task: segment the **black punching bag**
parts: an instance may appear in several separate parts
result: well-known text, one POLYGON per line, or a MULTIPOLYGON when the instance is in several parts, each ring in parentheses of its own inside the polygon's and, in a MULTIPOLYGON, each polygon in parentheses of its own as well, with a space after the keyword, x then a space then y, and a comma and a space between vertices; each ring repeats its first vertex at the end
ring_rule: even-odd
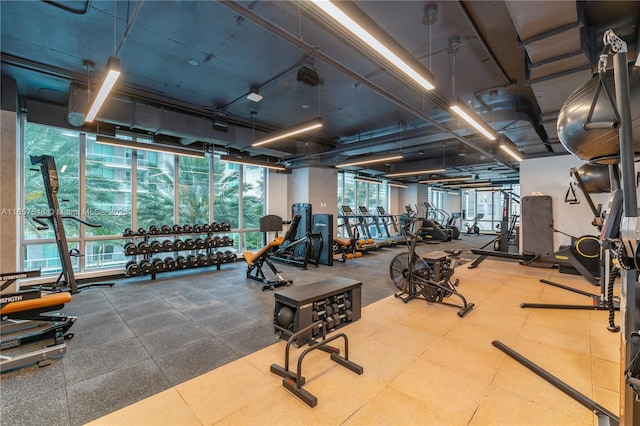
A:
MULTIPOLYGON (((590 110, 599 84, 599 78, 596 74, 593 78, 574 91, 564 103, 559 113, 557 125, 558 136, 565 149, 578 157, 591 163, 608 164, 615 164, 619 162, 619 144, 617 128, 599 128, 585 129, 590 110)), ((632 125, 634 137, 634 150, 636 157, 640 154, 640 67, 629 67, 629 79, 632 125)), ((614 121, 616 116, 603 87, 599 95, 589 123, 610 123, 614 121)), ((603 74, 603 80, 615 104, 615 93, 613 71, 609 70, 603 74)))

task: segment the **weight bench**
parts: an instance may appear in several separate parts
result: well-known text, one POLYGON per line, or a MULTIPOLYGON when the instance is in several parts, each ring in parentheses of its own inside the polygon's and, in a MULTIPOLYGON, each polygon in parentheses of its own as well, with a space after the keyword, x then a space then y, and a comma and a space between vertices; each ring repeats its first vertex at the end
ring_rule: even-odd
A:
POLYGON ((0 344, 0 350, 4 351, 42 340, 47 339, 53 339, 53 344, 37 350, 19 354, 0 353, 0 373, 36 364, 42 367, 50 364, 52 359, 60 357, 66 353, 66 345, 64 341, 72 338, 74 333, 66 333, 76 321, 77 317, 60 314, 42 315, 46 313, 62 309, 72 298, 70 292, 61 292, 41 295, 39 290, 26 290, 20 292, 2 295, 2 304, 0 310, 0 316, 2 317, 0 333, 3 337, 0 344))
POLYGON ((282 219, 272 214, 261 218, 260 227, 262 232, 276 231, 276 238, 272 241, 267 243, 257 252, 245 251, 243 255, 247 265, 246 277, 263 283, 262 290, 273 289, 277 287, 292 285, 292 280, 286 280, 272 263, 270 257, 276 253, 284 243, 290 239, 297 231, 298 225, 301 219, 301 215, 295 215, 288 230, 284 237, 278 237, 277 232, 282 229, 282 219), (274 280, 269 280, 262 269, 265 263, 277 278, 274 280))

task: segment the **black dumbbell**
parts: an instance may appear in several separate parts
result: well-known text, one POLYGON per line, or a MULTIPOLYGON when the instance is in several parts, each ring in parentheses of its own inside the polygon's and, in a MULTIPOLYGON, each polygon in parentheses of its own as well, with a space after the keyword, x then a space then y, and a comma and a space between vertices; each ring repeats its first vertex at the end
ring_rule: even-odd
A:
POLYGON ((168 252, 173 251, 174 249, 174 242, 171 240, 167 239, 162 242, 162 247, 163 251, 168 252))
POLYGON ((144 228, 140 227, 139 229, 138 227, 137 235, 143 236, 146 235, 146 232, 144 228))
POLYGON ((202 249, 206 248, 206 241, 200 238, 196 238, 194 241, 195 247, 197 249, 202 249))
POLYGON ((237 260, 237 256, 236 254, 232 252, 227 250, 225 253, 227 260, 228 263, 234 262, 237 260))
POLYGON ((131 277, 138 276, 140 273, 140 269, 138 263, 134 261, 129 261, 125 266, 125 271, 126 275, 131 277))
POLYGON ((206 223, 202 225, 202 231, 205 232, 211 232, 212 230, 211 225, 207 223, 206 223))
POLYGON ((164 224, 166 225, 162 225, 161 230, 162 233, 165 234, 169 234, 173 231, 172 230, 171 226, 164 224))
POLYGON ((128 237, 134 236, 134 233, 132 229, 130 228, 126 228, 123 233, 123 236, 128 237))
POLYGON ((189 266, 189 262, 186 257, 182 256, 177 256, 176 258, 176 262, 178 265, 178 269, 187 269, 189 266))
POLYGON ((312 311, 312 320, 316 322, 319 318, 326 317, 330 317, 334 312, 333 307, 329 304, 322 304, 324 305, 320 305, 315 309, 317 310, 312 311))
POLYGON ((227 262, 225 253, 221 252, 222 251, 217 251, 216 254, 218 256, 218 260, 219 264, 225 263, 227 262))
POLYGON ((232 228, 231 227, 230 223, 226 222, 222 222, 224 223, 221 226, 222 230, 224 231, 228 231, 232 228))
POLYGON ((222 246, 228 247, 229 246, 233 246, 233 241, 231 238, 227 236, 223 236, 222 239, 222 246))
POLYGON ((176 234, 182 233, 183 231, 182 227, 180 225, 174 224, 172 228, 172 232, 176 234))
POLYGON ((167 266, 163 259, 159 258, 152 258, 151 262, 154 268, 154 272, 163 272, 167 270, 167 266))
POLYGON ((193 231, 196 232, 200 233, 203 232, 203 228, 202 225, 198 224, 194 224, 193 227, 193 231))
POLYGON ((220 224, 217 222, 215 221, 211 223, 211 227, 212 231, 216 232, 220 231, 220 224))
POLYGON ((183 240, 177 239, 174 242, 174 249, 177 251, 185 250, 186 248, 185 242, 183 240))
POLYGON ((184 242, 185 244, 185 248, 188 250, 192 250, 196 249, 196 244, 195 240, 190 239, 186 239, 184 242))
POLYGON ((199 264, 201 266, 208 266, 210 265, 210 261, 208 255, 204 253, 200 253, 198 256, 199 264))
POLYGON ((139 262, 139 266, 141 274, 147 274, 152 273, 154 269, 153 265, 150 261, 145 259, 139 262))
POLYGON ((182 228, 184 233, 189 233, 193 232, 193 227, 190 225, 186 224, 182 226, 182 228))
POLYGON ((160 233, 160 229, 159 227, 155 225, 151 225, 149 229, 149 233, 153 235, 156 235, 160 233))
POLYGON ((214 236, 212 240, 212 246, 210 247, 220 247, 222 242, 222 239, 218 236, 214 236))
POLYGON ((312 336, 315 337, 319 336, 324 325, 322 324, 316 324, 312 329, 312 336))
POLYGON ((219 264, 219 260, 217 254, 213 253, 211 253, 208 255, 209 259, 209 264, 212 265, 217 265, 219 264))
POLYGON ((327 325, 327 329, 331 329, 334 328, 335 324, 335 321, 333 316, 327 316, 324 321, 325 321, 327 325))
POLYGON ((205 244, 205 248, 212 248, 214 247, 213 238, 212 238, 208 236, 204 239, 205 244))
POLYGON ((199 260, 197 256, 193 255, 186 256, 189 263, 189 267, 192 268, 198 267, 199 265, 199 260))
POLYGON ((161 242, 156 240, 155 240, 150 243, 150 251, 153 253, 158 253, 164 250, 161 242))
POLYGON ((129 242, 124 245, 124 252, 126 256, 136 255, 138 252, 138 248, 136 244, 132 242, 129 242))
POLYGON ((138 254, 146 254, 150 253, 151 249, 149 243, 145 241, 140 241, 142 242, 139 242, 137 247, 138 249, 138 254))
POLYGON ((337 326, 344 322, 352 321, 353 317, 353 312, 349 309, 347 309, 344 313, 340 314, 341 313, 333 313, 332 317, 334 321, 334 326, 337 326))
POLYGON ((179 268, 176 260, 172 257, 167 257, 164 259, 164 263, 166 264, 166 269, 169 271, 173 271, 179 268))

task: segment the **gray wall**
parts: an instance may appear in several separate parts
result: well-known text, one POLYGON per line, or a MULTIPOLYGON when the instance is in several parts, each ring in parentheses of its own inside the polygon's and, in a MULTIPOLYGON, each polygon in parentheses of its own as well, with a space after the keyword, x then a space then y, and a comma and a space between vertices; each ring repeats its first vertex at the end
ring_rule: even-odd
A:
MULTIPOLYGON (((591 225, 593 215, 581 191, 575 191, 581 204, 570 204, 564 202, 566 192, 569 186, 570 178, 569 168, 582 166, 585 162, 574 156, 564 156, 524 160, 520 166, 521 197, 531 195, 536 192, 551 196, 553 204, 553 217, 555 229, 577 237, 584 235, 598 235, 597 229, 591 225)), ((558 249, 560 245, 570 244, 570 237, 554 232, 554 250, 558 249)), ((610 194, 592 194, 591 198, 596 206, 601 202, 605 209, 610 194)))

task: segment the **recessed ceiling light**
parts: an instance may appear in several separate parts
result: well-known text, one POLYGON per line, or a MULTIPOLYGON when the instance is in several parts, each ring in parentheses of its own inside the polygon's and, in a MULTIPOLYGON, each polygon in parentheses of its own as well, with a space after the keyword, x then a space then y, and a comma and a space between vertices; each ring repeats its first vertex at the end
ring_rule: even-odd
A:
POLYGON ((189 58, 188 63, 193 66, 197 66, 201 64, 196 60, 194 59, 190 59, 189 58))
POLYGON ((307 104, 303 104, 300 106, 304 109, 308 109, 310 106, 307 104))

